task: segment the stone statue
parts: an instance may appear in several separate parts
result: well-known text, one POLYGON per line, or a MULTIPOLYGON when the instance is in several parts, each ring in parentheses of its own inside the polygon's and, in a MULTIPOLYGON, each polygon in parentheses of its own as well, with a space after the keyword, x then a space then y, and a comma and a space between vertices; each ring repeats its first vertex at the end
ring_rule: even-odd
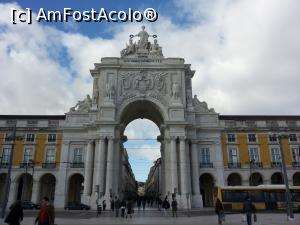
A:
POLYGON ((75 106, 70 108, 70 112, 88 112, 92 105, 92 101, 90 97, 90 95, 87 95, 85 99, 81 101, 78 101, 76 105, 75 106))
POLYGON ((159 56, 163 56, 162 52, 162 48, 158 45, 157 40, 158 39, 154 39, 154 43, 152 45, 151 43, 150 50, 150 54, 159 56))
POLYGON ((112 82, 107 82, 106 85, 106 98, 110 100, 113 99, 114 93, 114 85, 110 83, 112 82))
POLYGON ((132 36, 135 37, 136 37, 136 36, 140 38, 140 39, 137 45, 138 49, 145 49, 149 50, 149 45, 148 38, 151 37, 156 37, 156 35, 149 35, 145 30, 145 26, 142 26, 142 30, 137 34, 132 36))
POLYGON ((136 51, 136 46, 135 42, 134 44, 132 39, 130 36, 129 43, 130 44, 126 44, 126 48, 121 51, 121 57, 123 57, 130 54, 134 54, 136 51))
POLYGON ((215 113, 215 112, 214 108, 211 108, 209 109, 207 104, 204 100, 203 102, 199 101, 199 98, 198 100, 197 95, 194 95, 194 98, 192 100, 194 106, 197 112, 211 113, 215 113))
POLYGON ((175 100, 179 98, 180 96, 180 87, 178 83, 177 82, 173 82, 172 87, 172 96, 175 100))

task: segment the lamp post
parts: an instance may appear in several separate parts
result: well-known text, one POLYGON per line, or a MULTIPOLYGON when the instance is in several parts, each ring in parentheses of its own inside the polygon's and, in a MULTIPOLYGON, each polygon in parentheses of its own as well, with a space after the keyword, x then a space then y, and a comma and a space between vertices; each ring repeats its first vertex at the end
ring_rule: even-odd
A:
POLYGON ((8 168, 8 172, 6 178, 5 183, 4 198, 2 203, 1 218, 4 218, 6 209, 7 206, 10 189, 11 179, 11 174, 13 159, 14 147, 16 136, 16 124, 13 128, 12 136, 12 140, 10 156, 8 168))
POLYGON ((285 139, 289 138, 289 135, 285 133, 279 133, 277 136, 277 137, 279 141, 280 150, 281 158, 281 166, 284 178, 285 187, 286 195, 287 214, 287 219, 293 219, 294 217, 293 213, 293 209, 292 205, 290 192, 288 180, 286 166, 284 153, 283 149, 283 145, 282 140, 285 139))

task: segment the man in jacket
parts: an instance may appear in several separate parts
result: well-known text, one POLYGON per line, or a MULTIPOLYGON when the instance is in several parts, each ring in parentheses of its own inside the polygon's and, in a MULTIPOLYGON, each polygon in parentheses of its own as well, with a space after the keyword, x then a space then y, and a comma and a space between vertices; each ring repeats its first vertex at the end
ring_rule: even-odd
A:
POLYGON ((243 207, 243 213, 246 214, 247 223, 248 225, 252 225, 252 214, 255 213, 256 210, 254 205, 253 205, 251 200, 250 197, 251 196, 247 196, 244 202, 243 207))

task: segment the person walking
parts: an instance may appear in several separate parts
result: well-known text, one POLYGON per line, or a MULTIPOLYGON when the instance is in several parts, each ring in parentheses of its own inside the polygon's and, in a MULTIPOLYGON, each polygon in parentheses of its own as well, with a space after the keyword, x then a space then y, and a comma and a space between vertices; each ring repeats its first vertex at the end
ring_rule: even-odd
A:
POLYGON ((114 203, 115 217, 118 217, 119 215, 119 210, 121 206, 121 203, 118 197, 116 195, 114 203))
POLYGON ((35 223, 33 224, 44 225, 54 225, 55 215, 54 207, 51 203, 50 205, 49 199, 48 197, 44 197, 42 200, 42 205, 37 217, 36 216, 35 223))
POLYGON ((138 210, 139 212, 141 208, 141 196, 138 196, 137 200, 137 204, 138 210))
POLYGON ((142 206, 144 212, 145 210, 146 205, 146 201, 147 201, 145 196, 143 196, 142 201, 142 206))
POLYGON ((10 206, 10 211, 5 220, 3 221, 6 223, 10 225, 20 225, 20 223, 23 219, 23 209, 21 205, 21 201, 19 200, 17 200, 16 203, 10 206))
POLYGON ((178 206, 177 208, 178 204, 176 198, 177 197, 173 197, 171 204, 172 208, 172 215, 173 217, 177 217, 177 212, 178 206))
POLYGON ((170 204, 168 200, 168 196, 166 196, 163 202, 162 206, 164 211, 164 215, 167 216, 167 211, 170 207, 170 204))
POLYGON ((218 224, 221 225, 223 224, 221 223, 225 221, 224 208, 222 203, 220 199, 218 197, 215 204, 215 211, 218 217, 218 224))
POLYGON ((159 194, 157 201, 158 206, 158 210, 161 211, 162 205, 163 202, 161 198, 161 194, 159 194))
POLYGON ((106 200, 103 200, 102 203, 103 211, 107 210, 106 209, 106 200))
POLYGON ((134 211, 132 207, 132 203, 131 199, 129 199, 126 205, 127 209, 126 219, 129 215, 130 218, 132 218, 132 215, 134 211))
POLYGON ((246 215, 247 225, 252 225, 252 214, 256 215, 255 214, 256 210, 255 207, 252 202, 250 196, 247 196, 243 204, 243 213, 246 215))
POLYGON ((124 198, 123 199, 120 204, 121 213, 121 217, 125 218, 123 217, 125 217, 126 209, 126 202, 124 198))

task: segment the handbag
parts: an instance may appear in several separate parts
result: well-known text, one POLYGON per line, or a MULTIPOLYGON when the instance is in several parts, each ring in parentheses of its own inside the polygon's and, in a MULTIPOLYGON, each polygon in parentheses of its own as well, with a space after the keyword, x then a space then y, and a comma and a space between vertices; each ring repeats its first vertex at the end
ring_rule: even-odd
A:
POLYGON ((254 222, 257 222, 257 216, 258 215, 254 214, 253 219, 254 222))

